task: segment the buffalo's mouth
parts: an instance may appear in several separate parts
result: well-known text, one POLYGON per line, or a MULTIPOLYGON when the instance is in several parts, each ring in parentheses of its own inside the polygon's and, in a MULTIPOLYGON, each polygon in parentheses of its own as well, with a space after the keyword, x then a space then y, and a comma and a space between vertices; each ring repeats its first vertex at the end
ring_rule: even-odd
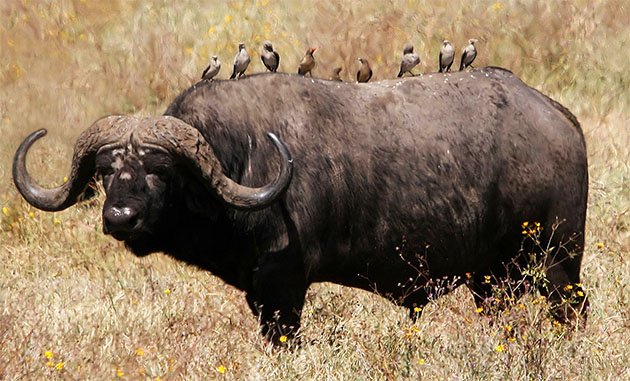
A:
POLYGON ((129 232, 124 232, 120 231, 122 232, 117 232, 109 233, 113 238, 119 241, 125 241, 131 239, 132 239, 132 234, 129 232))
POLYGON ((111 236, 118 241, 131 242, 136 241, 140 241, 149 240, 150 236, 149 232, 143 230, 140 226, 136 226, 132 228, 128 229, 113 229, 104 222, 103 229, 104 234, 111 236))
POLYGON ((158 250, 158 240, 149 233, 141 231, 118 231, 114 232, 104 232, 118 241, 124 242, 126 248, 131 251, 135 255, 141 257, 152 253, 158 250))

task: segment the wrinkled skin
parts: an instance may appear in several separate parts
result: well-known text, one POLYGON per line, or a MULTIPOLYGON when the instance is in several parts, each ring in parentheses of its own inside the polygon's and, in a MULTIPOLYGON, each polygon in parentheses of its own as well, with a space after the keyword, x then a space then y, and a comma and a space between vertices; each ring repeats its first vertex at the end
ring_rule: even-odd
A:
MULTIPOLYGON (((578 121, 565 109, 500 68, 485 68, 464 73, 442 74, 362 85, 308 79, 284 74, 248 76, 238 82, 220 81, 200 83, 183 92, 169 107, 165 114, 182 120, 182 131, 196 130, 203 136, 189 145, 186 161, 169 149, 158 149, 160 138, 149 143, 140 132, 111 140, 119 144, 94 153, 95 171, 102 177, 107 196, 103 211, 103 231, 120 240, 136 255, 162 252, 210 271, 244 292, 251 310, 260 317, 262 333, 276 343, 282 335, 293 336, 298 330, 306 292, 311 283, 327 281, 373 291, 413 311, 435 297, 466 283, 479 307, 492 299, 492 285, 520 278, 527 254, 538 249, 523 238, 521 225, 523 221, 541 222, 540 242, 554 248, 546 261, 549 284, 539 290, 549 297, 555 317, 568 323, 585 316, 588 305, 586 296, 563 305, 564 287, 579 284, 584 235, 588 179, 585 144, 578 121), (202 173, 221 173, 244 187, 256 187, 282 177, 290 161, 296 172, 260 208, 246 202, 235 208, 213 189, 227 180, 206 181, 202 173), (201 171, 190 163, 198 156, 196 146, 208 144, 221 169, 201 171), (274 148, 264 135, 272 130, 283 143, 274 148), (286 145, 294 159, 277 154, 286 145)), ((178 147, 176 135, 162 140, 178 147)), ((147 123, 141 119, 128 121, 129 125, 147 123)), ((69 206, 63 199, 54 205, 69 206)), ((515 289, 515 298, 524 290, 515 289)))

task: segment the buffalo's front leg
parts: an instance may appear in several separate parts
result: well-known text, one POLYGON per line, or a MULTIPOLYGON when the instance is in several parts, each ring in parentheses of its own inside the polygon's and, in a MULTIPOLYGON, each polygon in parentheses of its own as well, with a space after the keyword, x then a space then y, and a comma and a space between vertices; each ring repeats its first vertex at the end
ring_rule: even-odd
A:
POLYGON ((281 344, 288 342, 296 336, 300 326, 300 317, 305 298, 307 287, 302 266, 294 262, 285 262, 281 259, 289 259, 279 253, 273 253, 272 256, 278 256, 278 261, 264 263, 254 270, 252 288, 247 295, 247 301, 253 312, 259 316, 261 327, 261 333, 274 344, 281 344))

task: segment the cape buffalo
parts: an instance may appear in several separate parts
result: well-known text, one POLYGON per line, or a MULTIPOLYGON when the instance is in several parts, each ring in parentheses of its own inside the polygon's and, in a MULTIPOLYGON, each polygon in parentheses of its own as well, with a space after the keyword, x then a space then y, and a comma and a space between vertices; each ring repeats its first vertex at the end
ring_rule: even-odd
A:
MULTIPOLYGON (((24 164, 28 150, 46 131, 33 132, 16 151, 13 170, 14 183, 25 199, 37 208, 53 212, 73 205, 96 173, 102 180, 106 195, 103 211, 103 232, 123 242, 138 257, 159 251, 207 270, 245 292, 249 307, 260 317, 262 333, 273 341, 296 334, 307 289, 312 282, 331 282, 373 291, 413 311, 427 303, 432 297, 466 283, 480 307, 492 299, 492 285, 521 276, 525 259, 544 266, 548 282, 540 285, 558 319, 566 322, 586 315, 587 301, 581 289, 576 298, 568 298, 567 289, 579 290, 588 184, 586 146, 579 123, 564 107, 519 80, 509 71, 490 67, 467 72, 439 74, 365 84, 341 83, 283 74, 260 74, 237 81, 205 81, 185 90, 160 117, 109 116, 94 123, 76 142, 69 182, 56 189, 41 188, 29 175, 24 164), (445 290, 437 289, 444 278, 451 282, 445 290)), ((522 289, 511 290, 518 296, 522 289)))

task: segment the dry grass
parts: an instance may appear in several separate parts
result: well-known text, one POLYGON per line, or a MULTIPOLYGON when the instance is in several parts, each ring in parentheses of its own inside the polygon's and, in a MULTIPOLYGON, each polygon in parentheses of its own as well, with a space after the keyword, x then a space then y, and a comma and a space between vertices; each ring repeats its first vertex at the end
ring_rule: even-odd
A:
POLYGON ((473 1, 443 6, 441 1, 307 2, 258 0, 244 5, 238 2, 154 1, 13 1, 0 3, 0 197, 0 349, 0 379, 211 379, 458 379, 629 379, 629 236, 630 91, 629 31, 630 8, 625 0, 548 2, 518 1, 473 1), (477 316, 470 295, 462 289, 429 305, 415 326, 399 309, 373 295, 332 285, 316 285, 310 290, 304 314, 304 344, 300 350, 275 352, 263 344, 241 294, 210 275, 159 255, 137 260, 100 231, 100 204, 77 207, 58 213, 41 213, 24 204, 10 181, 10 162, 18 142, 29 132, 46 126, 51 133, 30 157, 29 167, 44 184, 59 184, 68 169, 73 139, 97 117, 114 113, 159 114, 174 96, 197 79, 211 56, 216 53, 225 65, 218 77, 227 78, 238 41, 246 41, 253 57, 249 72, 263 71, 258 55, 261 41, 269 38, 282 56, 280 70, 294 72, 307 46, 318 46, 316 76, 328 77, 333 66, 343 65, 346 79, 354 76, 359 55, 370 59, 377 79, 395 76, 403 44, 410 40, 423 59, 422 71, 435 71, 440 40, 449 38, 459 50, 471 36, 480 39, 477 66, 489 64, 508 67, 527 82, 563 103, 580 118, 586 135, 590 162, 590 196, 583 278, 593 306, 586 330, 570 335, 550 323, 535 294, 491 323, 477 316))

